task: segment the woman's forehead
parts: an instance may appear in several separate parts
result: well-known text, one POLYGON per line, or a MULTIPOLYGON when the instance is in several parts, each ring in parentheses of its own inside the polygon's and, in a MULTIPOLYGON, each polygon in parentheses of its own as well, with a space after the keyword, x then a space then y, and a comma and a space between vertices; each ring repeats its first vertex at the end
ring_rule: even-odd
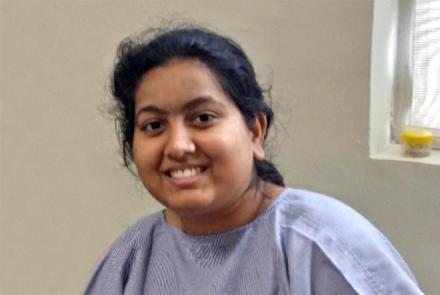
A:
POLYGON ((198 60, 190 59, 176 60, 154 68, 143 76, 135 93, 135 99, 136 109, 143 107, 149 104, 160 106, 182 106, 188 103, 188 101, 203 97, 219 103, 230 104, 231 100, 223 90, 215 76, 208 67, 198 60))

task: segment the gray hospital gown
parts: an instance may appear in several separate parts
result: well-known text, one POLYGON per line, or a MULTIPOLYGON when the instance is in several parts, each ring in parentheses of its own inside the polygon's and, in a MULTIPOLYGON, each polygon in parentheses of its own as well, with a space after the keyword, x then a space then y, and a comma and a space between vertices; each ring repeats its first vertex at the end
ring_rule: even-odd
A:
POLYGON ((225 233, 205 236, 194 236, 186 234, 177 228, 166 223, 161 212, 145 217, 127 230, 113 245, 101 262, 86 289, 85 294, 154 294, 184 294, 193 295, 204 294, 296 294, 300 295, 317 294, 397 294, 401 295, 422 294, 406 264, 386 238, 362 216, 352 209, 336 200, 319 194, 301 190, 285 189, 278 199, 271 205, 265 213, 247 225, 225 233))

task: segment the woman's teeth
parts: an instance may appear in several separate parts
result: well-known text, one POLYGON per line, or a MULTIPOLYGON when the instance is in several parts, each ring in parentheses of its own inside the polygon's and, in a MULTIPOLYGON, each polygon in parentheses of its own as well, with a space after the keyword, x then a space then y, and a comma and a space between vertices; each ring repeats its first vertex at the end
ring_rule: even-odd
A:
POLYGON ((170 172, 171 179, 172 178, 188 178, 196 175, 200 173, 201 172, 201 168, 199 167, 195 168, 188 168, 181 170, 175 170, 170 172))

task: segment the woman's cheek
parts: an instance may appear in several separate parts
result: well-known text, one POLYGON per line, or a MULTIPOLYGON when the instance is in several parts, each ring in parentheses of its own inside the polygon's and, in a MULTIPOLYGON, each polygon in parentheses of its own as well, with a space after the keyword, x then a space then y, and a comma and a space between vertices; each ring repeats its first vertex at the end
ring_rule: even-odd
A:
POLYGON ((151 151, 145 148, 142 145, 138 144, 133 148, 133 159, 138 171, 140 175, 150 170, 153 166, 152 160, 156 158, 155 156, 151 154, 151 151))

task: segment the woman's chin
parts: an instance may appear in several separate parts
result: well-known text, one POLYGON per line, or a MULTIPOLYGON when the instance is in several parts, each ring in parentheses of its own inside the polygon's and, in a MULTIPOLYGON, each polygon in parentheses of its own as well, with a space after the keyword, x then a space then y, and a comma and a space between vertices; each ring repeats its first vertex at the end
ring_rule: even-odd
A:
POLYGON ((188 193, 190 194, 177 194, 170 196, 166 202, 162 202, 159 200, 166 208, 171 210, 180 216, 188 216, 186 217, 194 216, 194 217, 206 214, 213 210, 213 199, 206 196, 207 195, 192 193, 194 194, 188 193))

